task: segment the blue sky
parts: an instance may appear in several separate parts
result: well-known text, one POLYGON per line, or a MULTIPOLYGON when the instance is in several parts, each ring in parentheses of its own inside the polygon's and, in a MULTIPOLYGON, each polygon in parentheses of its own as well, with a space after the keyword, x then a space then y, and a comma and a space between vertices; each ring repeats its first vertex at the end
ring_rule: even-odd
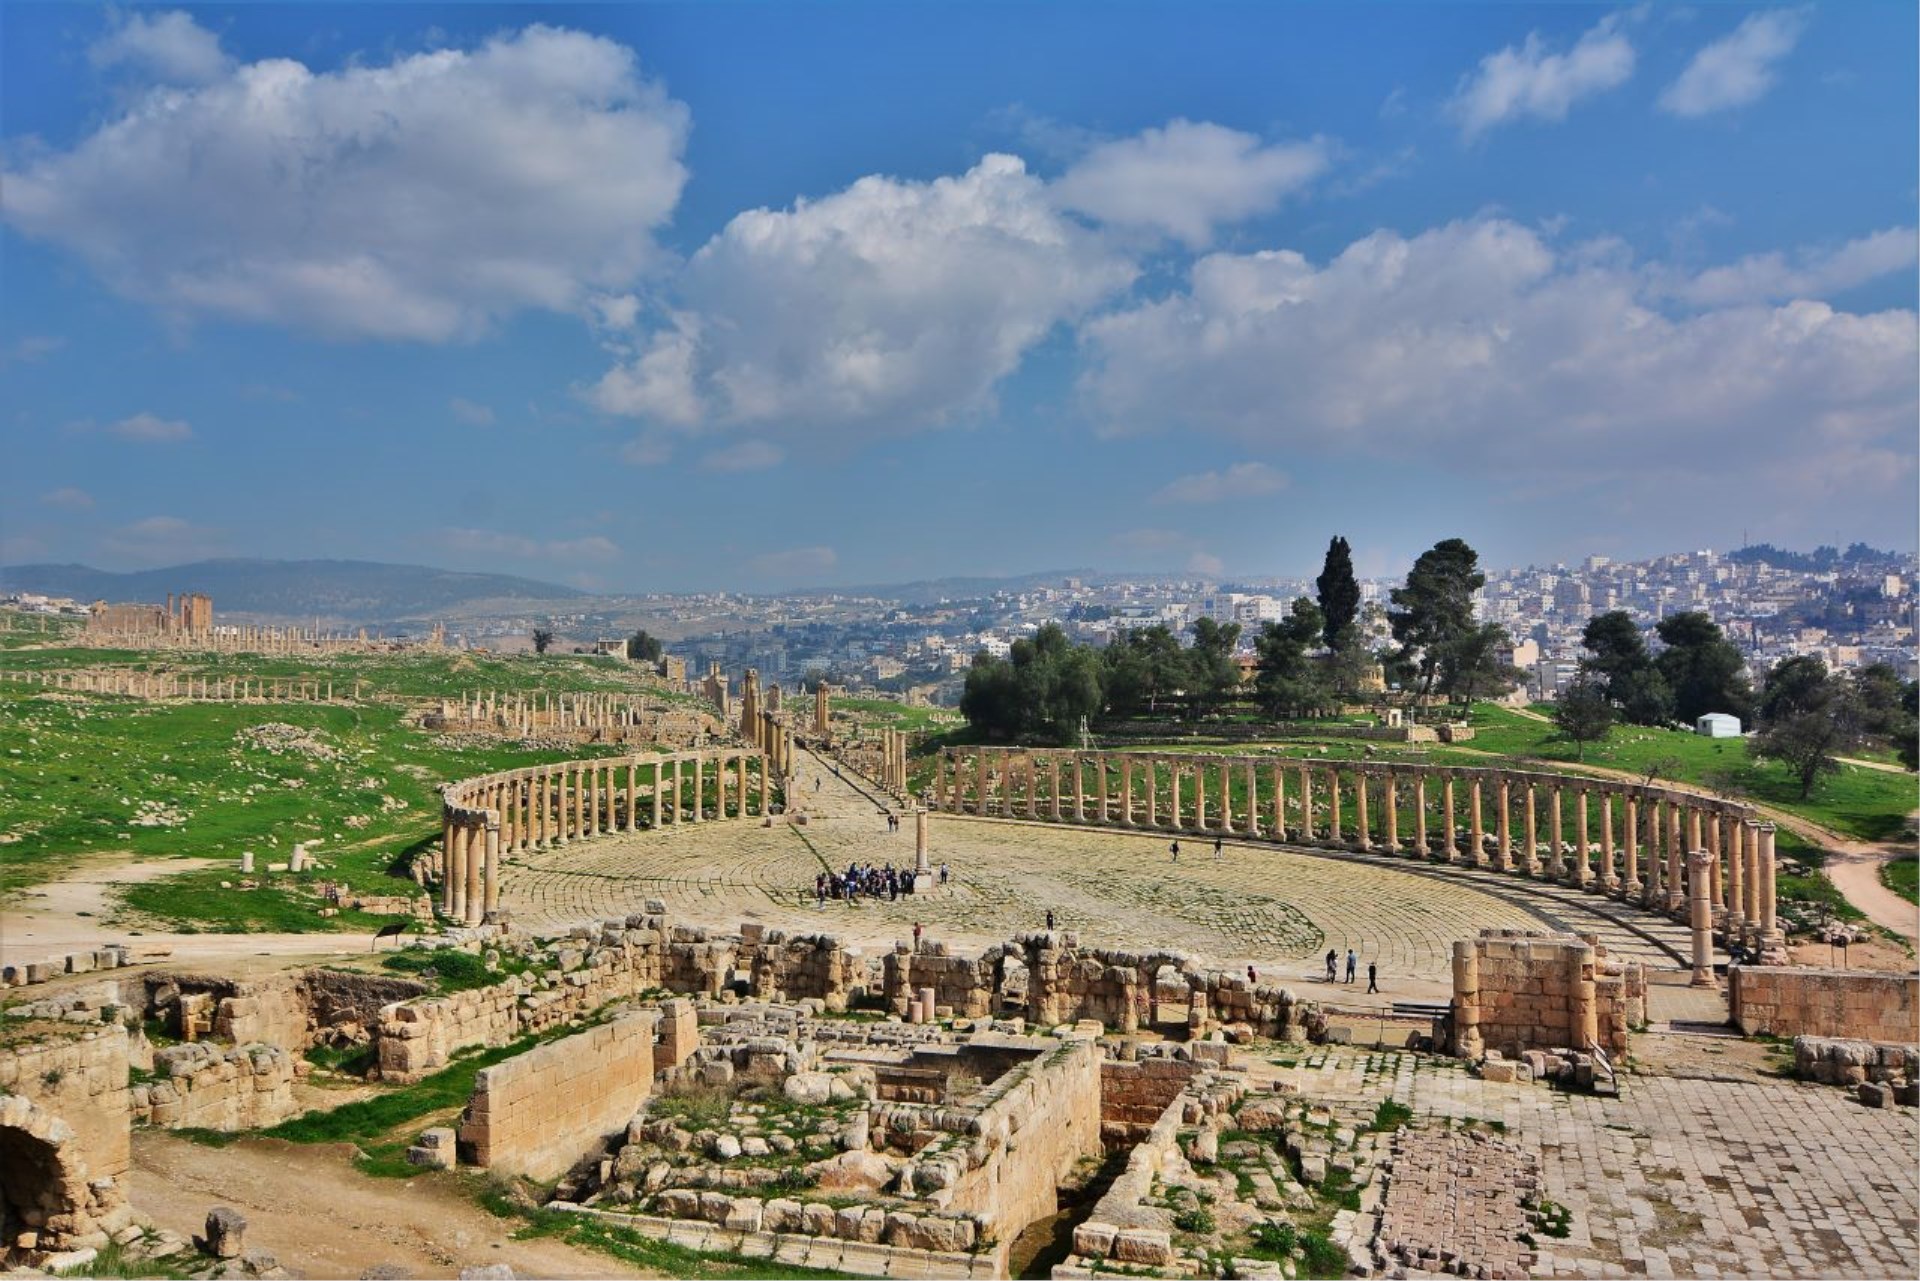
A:
POLYGON ((1491 564, 1836 539, 1912 548, 1916 523, 1916 14, 1909 3, 1809 6, 656 4, 636 6, 289 5, 107 8, 0 5, 0 386, 9 483, 0 511, 0 563, 64 559, 123 569, 218 555, 358 557, 499 570, 612 590, 762 589, 1083 566, 1241 577, 1312 572, 1330 533, 1348 536, 1363 574, 1396 572, 1438 538, 1465 536, 1491 564))

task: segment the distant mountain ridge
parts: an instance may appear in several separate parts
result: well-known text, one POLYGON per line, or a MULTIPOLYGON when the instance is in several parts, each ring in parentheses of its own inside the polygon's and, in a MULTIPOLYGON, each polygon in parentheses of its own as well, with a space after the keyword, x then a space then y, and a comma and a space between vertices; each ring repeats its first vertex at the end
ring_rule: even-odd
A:
POLYGON ((216 615, 226 613, 367 623, 424 619, 482 601, 557 601, 591 596, 577 588, 507 575, 457 572, 421 566, 340 560, 287 561, 223 558, 151 570, 117 573, 79 565, 40 564, 0 567, 0 591, 23 591, 87 601, 162 602, 169 592, 202 592, 212 596, 216 615))

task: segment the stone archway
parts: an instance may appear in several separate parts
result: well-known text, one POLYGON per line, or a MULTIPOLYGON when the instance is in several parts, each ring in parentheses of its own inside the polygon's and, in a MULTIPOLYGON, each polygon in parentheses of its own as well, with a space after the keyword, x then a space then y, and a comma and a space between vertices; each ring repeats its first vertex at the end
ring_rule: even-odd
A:
POLYGON ((20 1096, 0 1095, 0 1241, 8 1261, 31 1252, 17 1246, 25 1234, 32 1234, 33 1251, 61 1250, 105 1243, 93 1214, 100 1208, 89 1186, 85 1160, 76 1134, 64 1121, 20 1096))

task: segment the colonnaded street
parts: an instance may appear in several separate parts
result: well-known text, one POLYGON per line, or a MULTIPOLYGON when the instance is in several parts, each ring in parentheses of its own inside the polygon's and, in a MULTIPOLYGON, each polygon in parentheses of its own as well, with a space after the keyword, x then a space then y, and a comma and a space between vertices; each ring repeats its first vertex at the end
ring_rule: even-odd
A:
POLYGON ((882 946, 908 938, 918 922, 930 937, 971 951, 1043 927, 1046 911, 1092 946, 1168 948, 1238 971, 1250 964, 1282 983, 1321 979, 1325 951, 1356 951, 1361 967, 1377 962, 1385 995, 1446 998, 1451 944, 1487 928, 1548 929, 1597 934, 1610 952, 1668 971, 1685 966, 1687 927, 1575 889, 1462 867, 1439 868, 1381 857, 1298 850, 1229 839, 1216 859, 1210 840, 1182 839, 1178 862, 1170 856, 1170 836, 938 815, 931 818, 931 859, 950 868, 949 885, 919 896, 815 904, 815 875, 853 863, 911 868, 915 854, 911 820, 889 833, 880 801, 811 753, 802 755, 796 788, 809 818, 806 825, 681 824, 657 831, 615 835, 507 856, 501 901, 519 927, 540 933, 638 911, 646 898, 663 899, 676 920, 732 929, 744 921, 882 946))

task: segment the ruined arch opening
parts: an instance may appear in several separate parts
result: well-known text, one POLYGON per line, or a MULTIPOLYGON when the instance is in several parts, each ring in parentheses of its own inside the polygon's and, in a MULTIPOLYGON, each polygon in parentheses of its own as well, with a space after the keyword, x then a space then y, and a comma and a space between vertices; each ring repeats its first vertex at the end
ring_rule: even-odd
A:
POLYGON ((74 1201, 73 1191, 86 1185, 70 1167, 71 1158, 58 1143, 21 1126, 0 1124, 0 1244, 9 1263, 17 1252, 16 1244, 24 1232, 39 1234, 39 1249, 62 1244, 47 1230, 50 1223, 57 1225, 85 1208, 74 1201))

